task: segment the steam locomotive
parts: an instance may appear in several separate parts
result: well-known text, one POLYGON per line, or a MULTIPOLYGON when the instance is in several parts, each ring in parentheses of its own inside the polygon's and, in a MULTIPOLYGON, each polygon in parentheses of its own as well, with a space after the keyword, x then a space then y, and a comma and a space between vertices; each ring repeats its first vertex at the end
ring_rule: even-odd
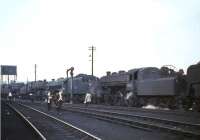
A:
MULTIPOLYGON (((98 79, 97 77, 90 75, 84 74, 80 74, 78 75, 74 77, 73 77, 73 81, 72 79, 72 78, 70 78, 66 79, 63 84, 63 88, 66 90, 64 90, 65 96, 65 100, 69 102, 70 98, 70 95, 72 92, 73 96, 73 102, 76 103, 83 103, 84 99, 86 93, 91 93, 92 88, 92 84, 94 84, 98 79), (73 83, 72 85, 72 80, 73 82, 73 83)), ((97 93, 92 92, 95 94, 97 93)))
POLYGON ((156 106, 166 107, 172 109, 182 108, 187 109, 192 108, 196 110, 200 110, 200 64, 196 64, 198 65, 193 65, 189 67, 187 71, 187 75, 183 75, 183 69, 177 72, 172 69, 167 67, 163 67, 159 69, 155 67, 150 67, 134 69, 130 70, 127 72, 123 71, 115 72, 111 74, 111 72, 107 72, 107 75, 100 78, 99 82, 101 90, 101 97, 104 103, 114 105, 123 105, 140 107, 148 104, 152 104, 156 106))
POLYGON ((34 81, 28 82, 21 87, 19 92, 17 93, 19 94, 21 98, 25 99, 29 99, 31 98, 33 100, 43 100, 44 98, 44 93, 45 93, 48 82, 45 79, 44 81, 40 80, 38 81, 34 81))
POLYGON ((184 104, 188 104, 187 109, 191 107, 192 105, 194 109, 200 111, 200 61, 198 64, 194 65, 192 65, 188 68, 187 73, 187 86, 186 90, 187 90, 186 94, 187 98, 185 98, 185 102, 187 102, 184 104))
POLYGON ((178 74, 176 74, 173 70, 166 67, 161 67, 163 68, 159 69, 155 67, 147 67, 145 68, 141 68, 129 70, 128 72, 122 71, 117 72, 119 73, 113 73, 107 72, 107 75, 102 77, 100 80, 100 84, 102 85, 102 93, 104 93, 104 96, 105 102, 117 105, 125 104, 131 106, 144 106, 148 104, 148 103, 153 104, 157 106, 165 105, 169 106, 170 105, 174 105, 174 107, 176 102, 177 104, 177 99, 180 95, 184 94, 178 91, 179 86, 178 85, 178 74))
MULTIPOLYGON (((62 88, 64 88, 64 93, 65 101, 69 102, 71 93, 73 94, 73 103, 83 103, 84 97, 87 92, 92 93, 92 102, 98 104, 107 104, 114 105, 133 106, 140 107, 148 104, 175 109, 183 108, 187 110, 191 108, 200 111, 200 63, 188 67, 186 76, 181 69, 177 72, 171 68, 166 66, 160 68, 152 67, 146 67, 142 68, 132 69, 126 72, 124 71, 114 72, 112 73, 107 71, 107 75, 102 77, 98 78, 94 76, 84 74, 80 74, 72 78, 61 78, 56 80, 48 81, 42 81, 30 82, 26 84, 20 84, 20 86, 16 86, 15 91, 27 98, 29 93, 33 93, 36 98, 43 100, 49 90, 55 94, 62 88)), ((9 90, 5 87, 10 87, 11 85, 4 85, 1 87, 3 92, 9 90)))
POLYGON ((21 88, 24 86, 24 83, 22 82, 19 83, 13 82, 9 84, 1 84, 0 89, 1 87, 0 91, 2 99, 3 98, 5 97, 6 98, 9 92, 11 92, 15 94, 19 93, 21 88))

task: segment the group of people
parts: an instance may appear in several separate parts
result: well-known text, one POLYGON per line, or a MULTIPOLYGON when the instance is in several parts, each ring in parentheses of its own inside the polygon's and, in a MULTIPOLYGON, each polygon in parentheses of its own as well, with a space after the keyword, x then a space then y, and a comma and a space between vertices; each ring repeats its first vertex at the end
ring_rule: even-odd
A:
POLYGON ((49 112, 51 109, 52 104, 53 100, 54 102, 57 107, 57 111, 60 115, 61 108, 63 101, 63 89, 62 89, 55 95, 53 95, 50 90, 47 95, 47 107, 49 112))
MULTIPOLYGON (((59 90, 59 92, 53 95, 54 94, 50 91, 48 92, 47 97, 47 107, 48 111, 50 111, 52 107, 52 103, 54 102, 57 107, 57 111, 60 115, 61 113, 61 109, 63 102, 63 95, 64 89, 60 89, 62 90, 59 90)), ((90 93, 86 93, 84 103, 87 107, 89 103, 90 104, 92 100, 90 99, 92 99, 92 95, 90 93)))
MULTIPOLYGON (((54 94, 49 90, 47 96, 47 110, 50 111, 52 107, 52 103, 54 102, 54 103, 57 107, 56 109, 59 115, 60 113, 61 115, 61 109, 63 102, 63 95, 64 89, 60 89, 58 93, 54 94)), ((84 103, 87 107, 88 105, 89 104, 90 104, 92 100, 92 95, 90 93, 86 93, 84 103)), ((11 103, 12 103, 13 97, 12 93, 10 92, 9 91, 7 98, 7 100, 11 103)), ((33 102, 33 95, 31 92, 29 95, 32 102, 33 102)))

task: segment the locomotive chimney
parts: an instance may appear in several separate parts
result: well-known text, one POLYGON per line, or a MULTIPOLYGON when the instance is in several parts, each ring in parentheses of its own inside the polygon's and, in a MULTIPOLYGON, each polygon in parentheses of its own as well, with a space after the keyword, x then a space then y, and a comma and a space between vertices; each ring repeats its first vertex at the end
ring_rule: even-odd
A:
POLYGON ((117 73, 122 74, 126 72, 123 70, 121 70, 117 73))
POLYGON ((107 76, 110 76, 111 74, 110 70, 109 72, 108 70, 106 73, 107 76))

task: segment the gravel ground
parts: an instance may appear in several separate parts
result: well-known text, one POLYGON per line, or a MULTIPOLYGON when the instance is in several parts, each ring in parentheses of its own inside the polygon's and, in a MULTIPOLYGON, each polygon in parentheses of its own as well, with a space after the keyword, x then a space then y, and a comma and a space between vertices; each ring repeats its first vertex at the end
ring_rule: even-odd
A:
MULTIPOLYGON (((87 108, 96 108, 107 111, 109 110, 121 113, 124 113, 136 115, 141 115, 151 117, 155 117, 164 119, 168 119, 171 120, 184 122, 196 124, 200 124, 200 113, 196 112, 189 112, 181 111, 163 110, 160 112, 156 110, 148 109, 138 109, 140 108, 133 110, 125 110, 127 108, 123 107, 120 108, 125 109, 123 110, 118 110, 114 109, 112 110, 109 106, 109 109, 106 109, 105 106, 99 105, 91 105, 87 108)), ((75 107, 76 106, 84 107, 84 105, 82 104, 74 105, 75 107)), ((68 106, 73 106, 73 105, 67 104, 65 104, 66 108, 68 106)))
MULTIPOLYGON (((112 123, 100 120, 90 117, 87 116, 83 114, 64 111, 63 110, 61 115, 58 115, 54 107, 49 113, 50 114, 55 116, 74 125, 99 137, 103 139, 104 140, 150 140, 185 140, 196 139, 194 138, 184 137, 180 135, 171 134, 167 132, 165 133, 154 130, 152 131, 146 131, 139 129, 132 128, 130 127, 112 123)), ((42 111, 47 112, 47 105, 45 104, 33 104, 28 102, 24 102, 24 103, 42 111)))

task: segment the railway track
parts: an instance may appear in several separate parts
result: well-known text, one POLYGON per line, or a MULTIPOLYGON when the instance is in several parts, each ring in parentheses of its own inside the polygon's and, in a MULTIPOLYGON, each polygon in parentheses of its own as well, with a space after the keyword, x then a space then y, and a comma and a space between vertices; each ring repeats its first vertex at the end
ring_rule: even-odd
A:
MULTIPOLYGON (((149 109, 134 107, 130 107, 118 106, 102 105, 91 104, 90 106, 89 104, 89 108, 93 108, 106 109, 118 110, 123 111, 129 111, 133 112, 137 111, 138 112, 142 112, 146 113, 146 112, 154 114, 156 113, 160 113, 168 115, 173 114, 171 115, 182 116, 191 116, 191 114, 193 114, 200 117, 200 113, 192 111, 175 110, 171 110, 159 109, 149 109)), ((67 104, 68 106, 77 107, 81 107, 84 105, 82 104, 67 104)))
MULTIPOLYGON (((23 102, 23 104, 30 106, 39 110, 55 116, 78 127, 88 131, 97 136, 101 137, 102 139, 109 140, 113 139, 114 140, 130 140, 135 139, 142 140, 140 139, 147 140, 164 140, 168 139, 173 140, 181 139, 190 140, 194 140, 194 138, 190 137, 186 137, 183 135, 179 135, 163 131, 158 133, 158 131, 156 130, 145 131, 141 129, 135 129, 125 125, 120 125, 117 123, 115 123, 99 119, 97 119, 94 117, 87 117, 89 116, 84 114, 78 113, 76 113, 68 111, 62 111, 61 109, 61 114, 58 114, 57 110, 53 107, 49 112, 47 109, 47 104, 38 104, 27 102, 28 103, 23 102)), ((63 107, 67 107, 64 104, 63 107)))
POLYGON ((27 139, 32 140, 46 140, 46 139, 34 125, 20 112, 14 107, 10 104, 8 104, 4 102, 3 101, 1 105, 2 109, 2 121, 1 128, 2 132, 1 139, 19 139, 23 140, 27 139))
MULTIPOLYGON (((124 108, 120 109, 121 107, 114 107, 114 110, 112 107, 96 106, 90 105, 86 107, 82 105, 78 105, 64 104, 63 106, 63 110, 84 114, 87 116, 95 118, 102 120, 104 120, 128 126, 145 130, 150 131, 156 130, 156 132, 159 132, 160 130, 165 133, 166 132, 170 134, 174 133, 175 135, 184 136, 194 139, 198 139, 200 138, 200 134, 199 129, 200 131, 200 125, 183 121, 179 121, 167 119, 163 119, 161 113, 160 117, 154 117, 146 115, 136 115, 132 110, 129 112, 125 109, 124 108)), ((37 104, 38 106, 42 105, 44 104, 38 103, 37 104)), ((176 116, 176 114, 173 114, 169 113, 172 115, 176 116)), ((149 110, 147 109, 143 109, 147 111, 149 110)), ((155 112, 159 113, 159 110, 155 112)), ((187 117, 187 115, 183 117, 187 117)))
POLYGON ((96 118, 106 120, 115 122, 133 127, 134 127, 147 130, 153 129, 157 129, 171 132, 179 134, 193 137, 198 138, 200 138, 200 134, 199 129, 200 131, 200 125, 186 122, 177 121, 166 119, 155 117, 153 117, 138 115, 131 114, 126 112, 118 111, 110 109, 94 108, 95 107, 91 108, 89 107, 87 108, 85 107, 71 106, 70 105, 62 109, 67 110, 69 111, 83 113, 89 116, 96 117, 96 118))
MULTIPOLYGON (((196 112, 184 111, 166 110, 148 109, 139 108, 131 107, 112 106, 98 105, 94 105, 92 104, 87 107, 88 108, 100 110, 108 110, 120 112, 126 114, 131 114, 139 116, 146 116, 156 118, 160 118, 164 119, 178 122, 182 123, 182 122, 190 124, 199 124, 200 126, 200 113, 196 112)), ((85 107, 85 105, 81 104, 65 104, 66 107, 85 107)))
POLYGON ((27 119, 34 124, 40 132, 46 139, 51 140, 60 140, 58 139, 65 140, 63 139, 71 140, 69 139, 76 140, 101 140, 101 139, 87 132, 68 123, 53 116, 41 111, 26 105, 22 104, 17 104, 15 103, 16 108, 21 112, 23 112, 24 116, 26 116, 27 119))

